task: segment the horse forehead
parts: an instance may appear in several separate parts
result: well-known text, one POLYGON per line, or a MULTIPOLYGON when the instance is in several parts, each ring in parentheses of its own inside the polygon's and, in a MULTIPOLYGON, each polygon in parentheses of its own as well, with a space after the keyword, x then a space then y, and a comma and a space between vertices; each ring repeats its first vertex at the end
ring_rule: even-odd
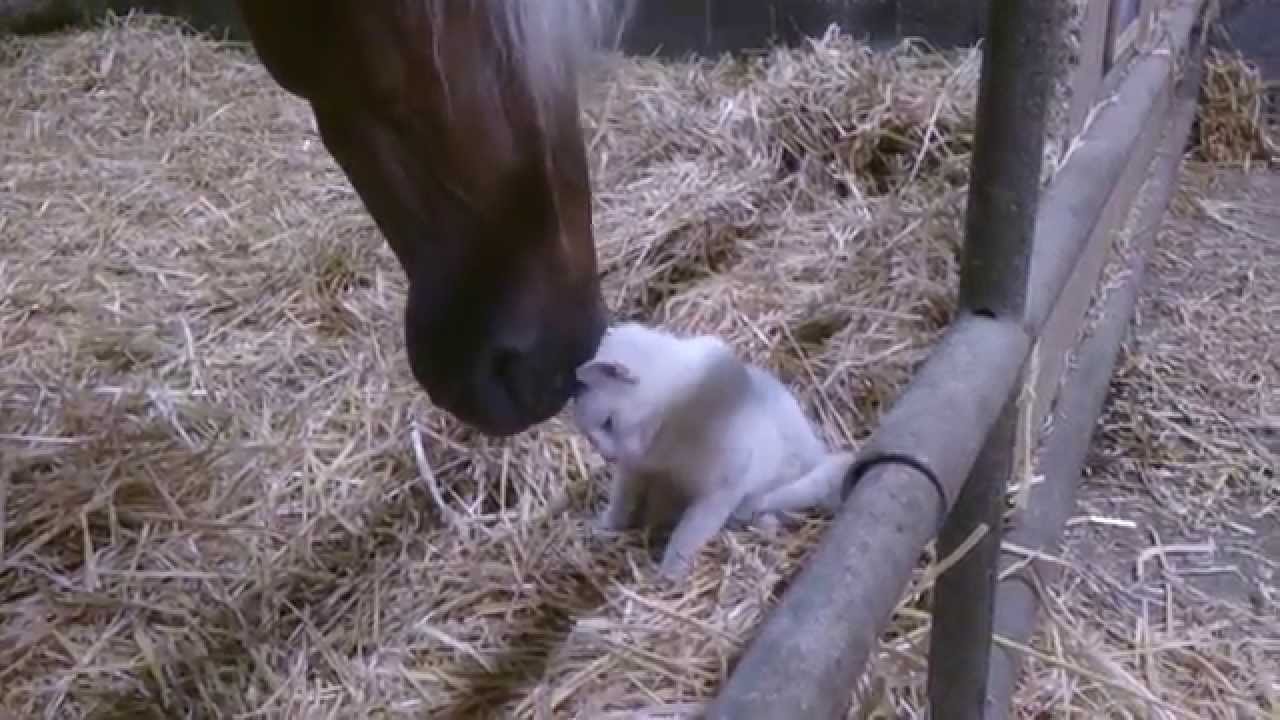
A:
MULTIPOLYGON (((248 0, 254 29, 276 74, 312 103, 318 117, 336 130, 325 139, 330 149, 359 157, 365 191, 380 196, 422 194, 429 179, 433 201, 452 213, 452 206, 469 206, 459 217, 482 213, 483 238, 472 232, 466 252, 484 252, 492 269, 505 276, 510 268, 536 267, 554 288, 595 274, 595 259, 591 244, 589 184, 575 96, 547 68, 530 69, 528 53, 556 53, 544 43, 519 44, 507 22, 512 22, 512 0, 408 0, 375 4, 341 0, 317 3, 317 12, 302 11, 295 0, 248 0), (549 280, 546 267, 565 274, 563 280, 549 280)), ((532 23, 523 30, 545 40, 557 36, 532 23)))

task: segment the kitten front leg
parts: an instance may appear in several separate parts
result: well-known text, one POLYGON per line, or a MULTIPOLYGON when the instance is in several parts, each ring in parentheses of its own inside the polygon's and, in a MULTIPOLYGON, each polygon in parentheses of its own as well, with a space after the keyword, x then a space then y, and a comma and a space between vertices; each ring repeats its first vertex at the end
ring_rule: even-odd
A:
POLYGON ((646 482, 642 474, 621 467, 617 468, 606 506, 597 523, 600 528, 607 531, 621 531, 635 528, 638 524, 643 497, 646 489, 646 482))
POLYGON ((731 515, 731 525, 736 528, 744 527, 756 520, 756 516, 760 513, 759 505, 764 493, 757 493, 746 496, 743 500, 735 509, 731 515))
POLYGON ((690 571, 697 553, 723 528, 743 498, 743 492, 735 487, 716 490, 697 499, 690 504, 676 526, 668 542, 660 568, 661 575, 669 581, 676 581, 684 578, 690 571))

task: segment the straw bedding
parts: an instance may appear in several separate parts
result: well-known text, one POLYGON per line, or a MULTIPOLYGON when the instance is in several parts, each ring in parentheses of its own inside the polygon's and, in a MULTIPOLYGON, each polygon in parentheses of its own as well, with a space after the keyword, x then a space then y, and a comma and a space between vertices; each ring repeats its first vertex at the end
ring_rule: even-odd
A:
POLYGON ((1280 489, 1275 475, 1280 452, 1280 361, 1273 336, 1280 323, 1280 254, 1269 240, 1280 230, 1280 175, 1228 171, 1213 165, 1189 163, 1149 263, 1146 290, 1138 305, 1135 328, 1122 347, 1108 403, 1099 424, 1076 516, 1067 531, 1064 558, 1071 565, 1049 603, 1039 647, 1055 661, 1032 663, 1022 694, 1030 708, 1091 707, 1090 716, 1218 718, 1271 718, 1280 708, 1280 625, 1275 612, 1280 595, 1280 489), (1107 706, 1087 697, 1103 682, 1114 686, 1107 706))
MULTIPOLYGON (((819 535, 825 518, 813 517, 774 539, 726 531, 704 552, 686 585, 658 585, 646 537, 596 535, 589 523, 602 498, 604 469, 560 419, 506 443, 478 437, 435 412, 411 379, 401 350, 402 275, 345 180, 320 145, 303 104, 283 94, 253 60, 146 17, 49 38, 0 41, 0 650, 0 713, 20 717, 692 717, 819 535)), ((586 111, 607 299, 620 316, 721 335, 794 386, 833 445, 852 445, 868 434, 946 324, 953 301, 979 56, 933 56, 908 47, 877 55, 834 33, 806 47, 748 61, 624 62, 605 68, 586 111)), ((1022 700, 1055 716, 1120 708, 1145 718, 1133 687, 1095 679, 1129 674, 1137 660, 1097 637, 1088 608, 1065 602, 1052 619, 1022 700), (1061 627, 1090 628, 1067 644, 1061 627)), ((923 659, 928 619, 920 585, 909 592, 860 695, 887 717, 915 717, 923 705, 923 659)), ((1210 717, 1232 717, 1231 685, 1177 674, 1152 693, 1210 717)), ((1165 639, 1192 660, 1217 657, 1201 628, 1182 626, 1165 639)), ((1117 390, 1153 388, 1159 366, 1127 363, 1117 390)), ((1190 362, 1183 346, 1163 344, 1157 355, 1194 373, 1212 372, 1216 356, 1190 362)), ((1137 438, 1108 432, 1108 453, 1125 458, 1137 438)), ((1168 462, 1199 468, 1194 443, 1168 462)), ((1255 476, 1242 475, 1236 485, 1263 497, 1255 476)), ((1234 419, 1219 427, 1223 437, 1246 430, 1234 419)), ((1237 644, 1241 652, 1274 652, 1275 646, 1237 644)), ((1275 383, 1274 357, 1260 378, 1275 383)), ((1150 464, 1123 470, 1145 478, 1150 464)))
POLYGON ((1202 103, 1196 126, 1196 158, 1220 166, 1236 166, 1246 169, 1280 165, 1280 137, 1274 124, 1275 118, 1268 114, 1267 99, 1269 87, 1262 77, 1260 70, 1237 51, 1218 48, 1212 48, 1206 63, 1206 76, 1202 84, 1202 103))

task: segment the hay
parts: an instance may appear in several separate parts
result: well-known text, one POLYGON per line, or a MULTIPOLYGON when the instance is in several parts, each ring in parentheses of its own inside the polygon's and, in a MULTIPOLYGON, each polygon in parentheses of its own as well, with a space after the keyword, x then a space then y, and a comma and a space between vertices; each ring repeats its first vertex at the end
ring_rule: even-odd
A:
MULTIPOLYGON (((879 407, 902 385, 948 319, 954 285, 972 127, 970 122, 980 58, 969 52, 953 62, 907 47, 893 54, 877 54, 838 35, 828 35, 809 50, 778 50, 766 58, 671 65, 641 60, 629 62, 599 88, 600 98, 588 115, 599 204, 597 219, 608 300, 621 316, 640 318, 683 330, 711 331, 726 338, 746 355, 802 386, 823 378, 822 412, 865 430, 879 407)), ((837 426, 834 442, 853 439, 837 426)))
MULTIPOLYGON (((1064 557, 1071 564, 1062 583, 1049 594, 1048 614, 1019 696, 1028 713, 1071 706, 1087 717, 1271 718, 1280 708, 1280 622, 1273 611, 1280 596, 1280 487, 1274 476, 1280 456, 1280 359, 1274 349, 1274 328, 1280 327, 1280 256, 1271 240, 1280 229, 1279 177, 1238 175, 1214 165, 1190 164, 1160 235, 1133 334, 1124 344, 1087 471, 1078 514, 1068 529, 1064 557), (1114 683, 1119 691, 1101 692, 1100 682, 1114 683)), ((1130 245, 1122 241, 1117 265, 1130 245)))
POLYGON ((1269 89, 1259 69, 1239 52, 1212 48, 1207 56, 1196 127, 1195 159, 1224 166, 1236 166, 1248 169, 1256 163, 1280 165, 1280 133, 1274 117, 1269 117, 1266 110, 1269 89))
MULTIPOLYGON (((600 463, 558 420, 507 443, 478 438, 433 410, 412 381, 400 347, 401 274, 346 181, 320 146, 304 105, 280 91, 254 61, 141 16, 87 32, 2 42, 0 59, 0 461, 0 709, 17 717, 518 717, 692 717, 824 528, 819 516, 776 538, 726 531, 703 553, 688 584, 669 589, 654 584, 652 549, 641 534, 602 538, 588 528, 603 491, 600 463)), ((865 438, 944 327, 953 304, 978 54, 929 55, 909 46, 878 55, 834 33, 807 47, 753 59, 673 64, 626 60, 606 69, 586 114, 606 296, 619 315, 721 335, 795 387, 834 445, 865 438)), ((920 569, 861 693, 888 716, 916 717, 923 702, 927 573, 920 569)), ((1123 664, 1090 671, 1096 648, 1077 642, 1023 692, 1052 710, 1132 702, 1123 664)), ((1223 692, 1205 676, 1194 698, 1223 692)), ((1182 705, 1182 688, 1164 688, 1159 697, 1182 705)), ((1131 381, 1156 382, 1141 366, 1131 381)))
MULTIPOLYGON (((6 44, 4 247, 5 516, 5 705, 18 714, 91 715, 101 708, 296 717, 333 710, 344 716, 527 717, 543 708, 582 713, 702 700, 820 530, 821 518, 776 541, 728 533, 701 559, 690 585, 669 591, 653 587, 646 538, 604 539, 587 530, 601 490, 599 462, 558 421, 506 444, 475 437, 432 410, 406 371, 398 323, 404 288, 399 271, 343 177, 321 148, 303 105, 280 92, 257 64, 154 20, 137 19, 97 31, 6 44)), ((606 292, 619 314, 719 333, 796 385, 839 445, 866 434, 945 324, 952 301, 977 56, 947 60, 908 48, 884 57, 832 35, 815 46, 763 60, 673 66, 637 61, 612 70, 588 116, 606 292)))

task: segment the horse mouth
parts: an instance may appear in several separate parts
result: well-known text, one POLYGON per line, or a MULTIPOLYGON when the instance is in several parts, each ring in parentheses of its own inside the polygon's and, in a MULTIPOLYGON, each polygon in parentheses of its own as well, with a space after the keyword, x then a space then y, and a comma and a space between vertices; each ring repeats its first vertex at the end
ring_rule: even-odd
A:
POLYGON ((434 405, 452 416, 461 423, 489 437, 502 438, 515 436, 551 419, 567 406, 573 396, 572 383, 549 381, 542 390, 535 392, 522 391, 503 383, 477 382, 461 392, 447 390, 427 391, 434 405))

